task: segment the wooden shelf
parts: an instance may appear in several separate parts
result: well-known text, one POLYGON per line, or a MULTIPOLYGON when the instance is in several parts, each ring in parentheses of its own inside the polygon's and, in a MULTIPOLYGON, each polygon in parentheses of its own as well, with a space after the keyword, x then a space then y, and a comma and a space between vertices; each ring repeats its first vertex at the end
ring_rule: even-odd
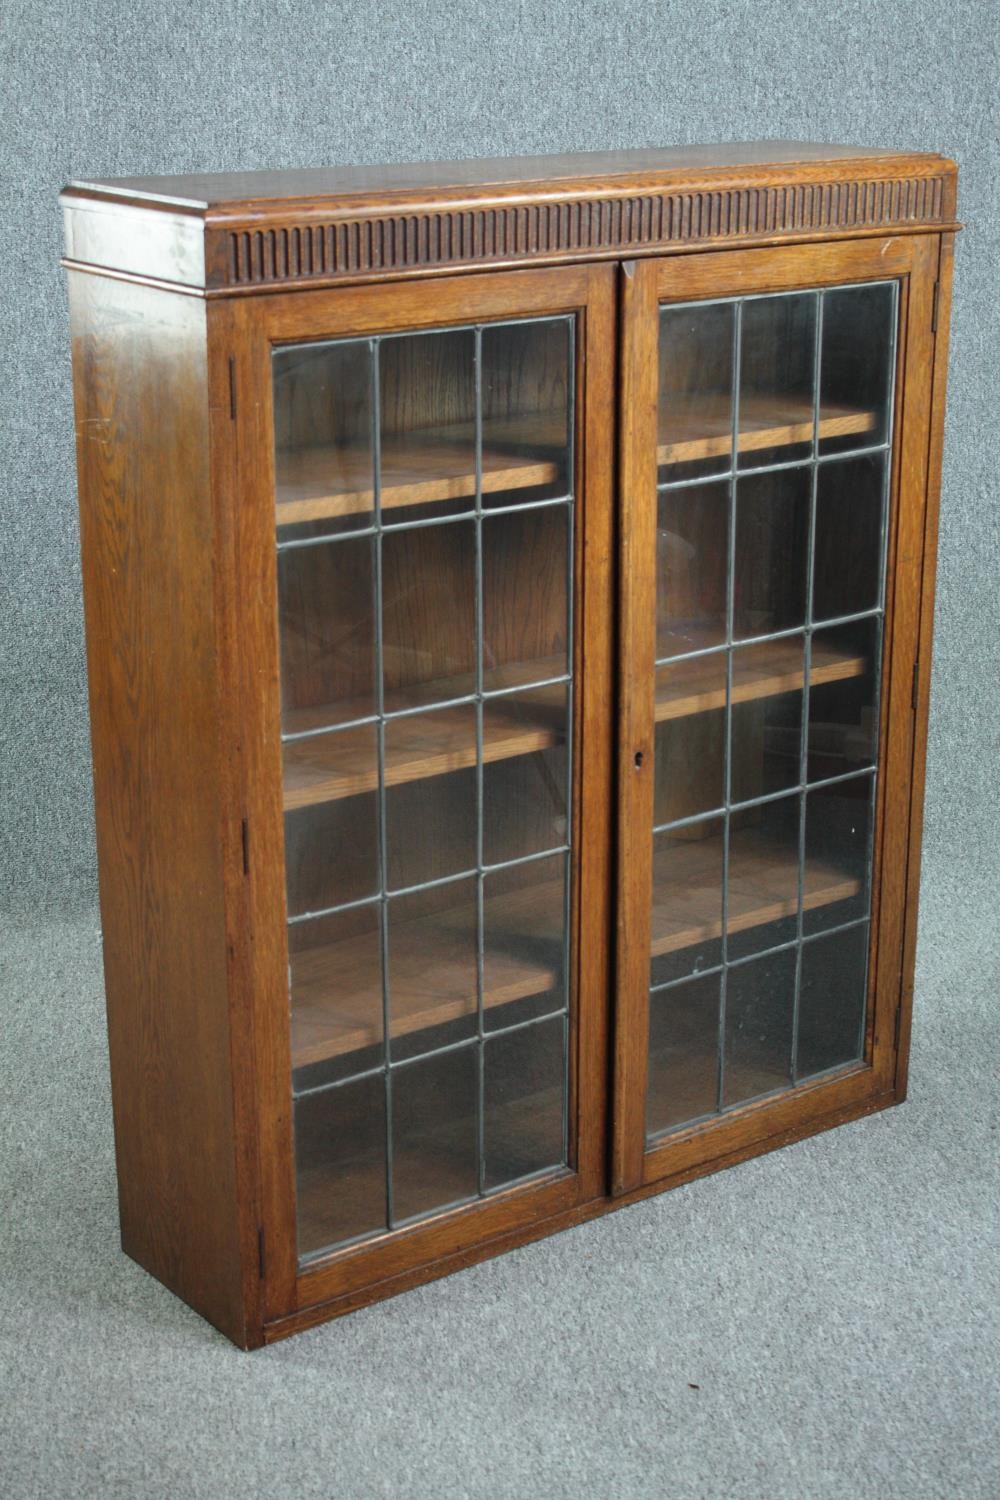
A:
MULTIPOLYGON (((658 722, 726 707, 725 654, 720 652, 717 656, 700 657, 658 669, 655 716, 658 722)), ((802 639, 792 638, 743 648, 734 655, 733 702, 740 703, 801 689, 804 681, 802 639)), ((810 684, 814 686, 863 675, 867 668, 867 656, 842 652, 814 639, 811 657, 810 684)))
MULTIPOLYGON (((299 1067, 381 1042, 381 1001, 371 991, 371 938, 363 937, 304 951, 294 958, 294 993, 291 1018, 293 1067, 299 1067)), ((398 1037, 476 1013, 475 933, 470 930, 467 906, 411 923, 404 952, 392 958, 392 1036, 398 1037)), ((490 1008, 544 993, 556 984, 559 942, 551 936, 563 926, 563 883, 558 880, 538 883, 486 900, 484 918, 488 940, 485 958, 485 1005, 490 1008), (539 962, 539 952, 551 951, 551 962, 539 962)))
MULTIPOLYGON (((565 734, 565 684, 533 689, 530 684, 566 673, 565 657, 552 657, 509 664, 484 675, 484 685, 489 689, 524 687, 530 694, 530 709, 520 694, 486 701, 483 717, 483 755, 486 763, 555 746, 565 734)), ((284 748, 284 808, 288 811, 378 789, 373 725, 287 742, 284 748)), ((390 786, 456 771, 476 765, 475 706, 467 704, 392 721, 386 737, 386 785, 390 786)), ((391 711, 464 696, 475 690, 474 674, 469 673, 386 694, 386 708, 391 711)), ((285 729, 293 734, 372 713, 372 704, 359 702, 286 712, 285 729)))
MULTIPOLYGON (((284 752, 284 809, 290 811, 376 790, 378 784, 373 727, 336 731, 287 743, 284 752)), ((386 786, 390 786, 470 768, 476 764, 474 716, 470 705, 393 721, 386 748, 386 786)), ((483 752, 486 763, 543 750, 559 743, 564 731, 565 687, 531 690, 530 712, 521 697, 492 699, 484 707, 483 752)), ((722 655, 678 663, 668 674, 660 668, 655 709, 657 722, 722 708, 725 704, 725 670, 722 655)), ((775 641, 738 653, 732 698, 737 704, 803 687, 801 642, 775 641)), ((811 678, 813 685, 863 675, 867 658, 814 643, 811 678)), ((301 710, 286 715, 286 729, 296 733, 370 712, 370 704, 340 704, 333 707, 301 710)), ((566 665, 559 657, 502 668, 503 686, 514 686, 558 675, 566 665)), ((471 674, 420 686, 417 702, 463 696, 474 686, 471 674)), ((398 691, 387 699, 388 708, 413 706, 415 689, 398 691)))
MULTIPOLYGON (((383 510, 474 496, 476 488, 474 460, 475 429, 471 422, 383 436, 381 444, 381 501, 383 510)), ((282 526, 370 512, 374 504, 371 451, 366 447, 313 447, 279 454, 277 468, 277 525, 282 526)), ((554 483, 567 450, 565 414, 534 413, 501 422, 489 421, 482 454, 482 492, 489 493, 554 483)))
MULTIPOLYGON (((385 435, 381 444, 381 499, 383 510, 470 497, 475 494, 474 427, 471 422, 385 435)), ((367 446, 330 445, 286 451, 278 454, 276 515, 278 527, 362 514, 373 508, 372 455, 367 446)), ((484 494, 553 484, 567 449, 565 417, 560 413, 532 413, 502 422, 489 421, 482 456, 482 490, 484 494)), ((740 453, 813 441, 813 417, 809 402, 747 395, 740 400, 740 453)), ((731 419, 728 401, 704 401, 678 415, 682 430, 656 451, 660 466, 728 455, 731 442, 731 419)), ((820 409, 819 436, 823 439, 868 433, 875 429, 876 413, 826 402, 820 409)))
MULTIPOLYGON (((719 836, 666 847, 654 855, 654 896, 652 912, 652 956, 658 956, 722 936, 719 836)), ((755 829, 741 829, 730 834, 730 869, 735 865, 741 873, 736 879, 731 874, 728 903, 729 933, 739 932, 796 914, 798 897, 788 894, 790 885, 795 886, 796 858, 787 848, 755 829)), ((858 880, 824 861, 812 860, 805 865, 803 891, 804 909, 809 910, 853 897, 860 889, 858 880)))
MULTIPOLYGON (((765 395, 744 395, 740 398, 738 452, 747 452, 813 442, 813 417, 811 404, 807 400, 779 399, 765 395)), ((658 446, 657 455, 659 465, 690 462, 729 455, 731 446, 731 409, 728 400, 722 398, 715 401, 703 400, 694 406, 678 411, 672 441, 658 446)), ((875 428, 876 413, 827 402, 820 408, 819 437, 825 439, 871 432, 875 428)))
MULTIPOLYGON (((372 941, 366 936, 312 949, 296 955, 292 1031, 293 1066, 300 1067, 380 1043, 381 1004, 372 990, 372 941)), ((476 1013, 475 963, 466 907, 422 920, 392 972, 392 1035, 398 1037, 476 1013)), ((552 936, 562 925, 563 889, 561 881, 534 884, 486 901, 486 1006, 490 1008, 546 992, 557 982, 558 952, 546 963, 538 954, 557 948, 552 936)), ((652 954, 656 957, 721 935, 718 838, 671 847, 656 856, 652 954)), ((731 883, 729 899, 730 931, 740 931, 795 914, 796 901, 786 895, 796 867, 794 857, 756 830, 742 830, 732 835, 732 849, 744 874, 731 883)), ((803 893, 807 910, 856 895, 859 881, 815 860, 806 867, 803 893)))

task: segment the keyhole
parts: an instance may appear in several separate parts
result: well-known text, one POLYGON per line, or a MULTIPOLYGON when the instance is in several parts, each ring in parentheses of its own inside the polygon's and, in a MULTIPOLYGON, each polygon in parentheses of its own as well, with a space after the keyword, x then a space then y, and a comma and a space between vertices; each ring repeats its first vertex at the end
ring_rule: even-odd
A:
POLYGON ((637 769, 642 767, 643 761, 643 751, 637 750, 634 755, 634 764, 637 769))

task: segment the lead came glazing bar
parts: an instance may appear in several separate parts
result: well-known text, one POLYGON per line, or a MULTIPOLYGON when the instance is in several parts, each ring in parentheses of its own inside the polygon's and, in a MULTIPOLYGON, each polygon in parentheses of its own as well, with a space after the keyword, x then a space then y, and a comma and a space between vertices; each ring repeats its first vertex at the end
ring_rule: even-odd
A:
MULTIPOLYGON (((690 1019, 694 985, 717 984, 716 1112, 726 1111, 824 1070, 846 1066, 863 1056, 864 1017, 861 1009, 856 1051, 845 1040, 859 1001, 852 932, 868 931, 874 850, 872 831, 878 773, 878 736, 898 315, 897 282, 780 293, 785 311, 755 316, 757 348, 762 327, 775 330, 768 362, 748 367, 744 306, 778 301, 774 294, 719 300, 733 306, 727 469, 677 478, 678 457, 657 489, 661 498, 729 488, 724 639, 699 643, 697 631, 679 623, 670 643, 682 648, 655 661, 668 675, 657 730, 693 747, 675 761, 679 778, 710 762, 702 727, 715 713, 723 716, 721 802, 666 799, 652 837, 673 840, 663 873, 655 875, 667 937, 654 940, 651 1005, 677 1004, 690 1019), (782 417, 781 394, 767 395, 768 379, 795 380, 781 371, 780 362, 804 370, 785 410, 799 412, 808 386, 808 452, 784 462, 777 448, 766 464, 740 463, 741 391, 752 390, 761 437, 749 445, 751 453, 788 421, 786 443, 798 432, 798 417, 782 417), (877 592, 867 608, 830 613, 830 605, 868 602, 825 585, 823 611, 816 606, 821 476, 826 500, 823 568, 845 567, 844 546, 877 546, 877 592), (830 963, 848 965, 831 971, 830 1016, 844 1018, 835 1042, 817 1041, 817 985, 830 963), (763 772, 753 796, 734 797, 735 757, 762 756, 763 772), (867 491, 851 484, 859 463, 880 462, 879 512, 859 510, 867 491), (773 522, 790 480, 797 470, 809 478, 798 509, 773 522), (879 441, 851 446, 834 425, 838 412, 870 431, 879 441), (774 765, 774 785, 767 783, 768 763, 785 757, 789 717, 795 713, 795 774, 774 765), (786 624, 768 600, 794 599, 796 568, 802 573, 798 618, 786 624), (721 856, 720 918, 710 917, 713 847, 721 856), (785 552, 746 557, 744 546, 761 547, 774 524, 785 552), (810 953, 809 1046, 803 1038, 804 953, 810 953), (673 893, 690 869, 684 919, 671 917, 673 893), (795 802, 795 843, 783 847, 784 810, 795 802), (729 1016, 729 974, 744 974, 737 991, 739 1013, 729 1016), (807 364, 789 340, 797 326, 810 341, 807 364), (727 1078, 729 1048, 738 1048, 739 1085, 727 1078), (703 960, 711 943, 695 932, 717 932, 717 962, 703 960), (744 515, 743 487, 763 484, 744 515), (772 645, 782 654, 755 658, 752 648, 772 645), (884 400, 879 388, 881 361, 888 358, 884 400), (734 878, 742 884, 733 928, 734 878), (886 333, 872 353, 871 326, 886 333), (793 955, 794 970, 771 961, 793 955), (856 346, 867 337, 870 348, 862 358, 856 346), (657 975, 658 954, 671 960, 657 975), (794 560, 798 524, 801 563, 794 560), (729 929, 742 936, 734 950, 729 929)), ((705 589, 710 584, 697 530, 682 531, 705 589)), ((702 372, 681 374, 679 390, 688 402, 702 372)), ((654 1117, 648 1125, 651 1139, 678 1127, 676 1119, 659 1128, 654 1117)), ((661 1046, 669 1012, 659 1011, 657 1038, 661 1046)), ((650 1051, 650 1089, 654 1070, 669 1064, 650 1051)), ((690 528, 691 509, 673 512, 690 528)), ((718 369, 703 346, 704 368, 718 369)))

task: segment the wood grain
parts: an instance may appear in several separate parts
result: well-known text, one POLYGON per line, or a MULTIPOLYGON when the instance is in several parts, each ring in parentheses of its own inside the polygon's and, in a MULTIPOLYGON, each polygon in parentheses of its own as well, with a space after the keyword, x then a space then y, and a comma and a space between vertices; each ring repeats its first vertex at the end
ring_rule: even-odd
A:
POLYGON ((237 1154, 220 811, 225 802, 222 746, 217 739, 224 690, 215 672, 214 522, 210 481, 205 306, 196 299, 73 274, 70 281, 81 535, 105 975, 121 1230, 124 1250, 239 1344, 251 1341, 253 1308, 244 1305, 242 1213, 248 1208, 237 1192, 237 1154))

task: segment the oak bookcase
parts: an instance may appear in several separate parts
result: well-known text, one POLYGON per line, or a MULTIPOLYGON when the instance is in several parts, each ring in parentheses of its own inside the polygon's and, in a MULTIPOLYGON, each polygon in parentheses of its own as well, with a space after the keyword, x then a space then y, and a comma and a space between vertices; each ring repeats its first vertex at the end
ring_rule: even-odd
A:
POLYGON ((431 165, 74 182, 64 192, 99 860, 122 1238, 126 1251, 241 1346, 255 1346, 650 1193, 902 1099, 906 1088, 956 172, 941 156, 777 143, 431 165))

